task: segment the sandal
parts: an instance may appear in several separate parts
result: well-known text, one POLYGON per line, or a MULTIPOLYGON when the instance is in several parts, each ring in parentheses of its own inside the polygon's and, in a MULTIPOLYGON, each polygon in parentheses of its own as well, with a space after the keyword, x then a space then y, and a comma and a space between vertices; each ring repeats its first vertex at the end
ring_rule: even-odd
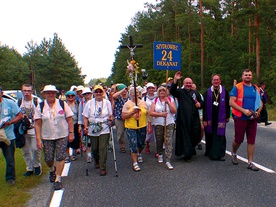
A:
POLYGON ((137 172, 141 170, 138 164, 139 163, 135 163, 134 165, 133 163, 133 170, 137 172))
POLYGON ((77 156, 73 155, 70 157, 71 162, 72 161, 73 161, 77 160, 77 156))
POLYGON ((68 155, 65 159, 65 163, 70 163, 70 157, 68 155))
POLYGON ((126 151, 124 147, 122 147, 121 149, 120 147, 121 153, 126 153, 126 151))

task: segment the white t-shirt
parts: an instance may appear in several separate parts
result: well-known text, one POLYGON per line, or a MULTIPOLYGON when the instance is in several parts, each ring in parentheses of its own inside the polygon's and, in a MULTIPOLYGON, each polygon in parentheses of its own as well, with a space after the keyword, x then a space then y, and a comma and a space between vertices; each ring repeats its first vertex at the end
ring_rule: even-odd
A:
POLYGON ((88 118, 88 135, 91 136, 98 136, 102 134, 106 134, 110 133, 108 122, 109 117, 112 115, 112 109, 111 104, 109 100, 103 99, 103 101, 98 101, 94 98, 87 102, 87 103, 84 108, 82 115, 87 118, 88 118), (96 127, 96 123, 97 124, 101 125, 102 129, 102 130, 97 132, 93 131, 96 127))
POLYGON ((64 110, 61 106, 59 102, 59 99, 56 99, 54 104, 52 108, 50 108, 46 100, 45 99, 44 104, 43 110, 42 114, 39 103, 35 110, 34 120, 41 119, 42 119, 42 121, 41 138, 45 140, 55 140, 61 138, 67 137, 69 133, 68 122, 67 124, 66 118, 74 116, 73 115, 73 113, 69 106, 68 106, 66 102, 64 102, 64 110))
MULTIPOLYGON (((175 123, 174 120, 174 114, 172 114, 168 105, 167 103, 166 105, 166 110, 168 113, 166 119, 166 126, 170 124, 175 123)), ((165 100, 164 102, 160 102, 160 99, 158 98, 155 104, 155 112, 165 112, 165 100)), ((164 126, 165 119, 163 118, 165 117, 153 117, 153 119, 152 124, 155 125, 160 125, 164 126)), ((174 99, 172 98, 169 99, 170 102, 174 102, 174 99)))

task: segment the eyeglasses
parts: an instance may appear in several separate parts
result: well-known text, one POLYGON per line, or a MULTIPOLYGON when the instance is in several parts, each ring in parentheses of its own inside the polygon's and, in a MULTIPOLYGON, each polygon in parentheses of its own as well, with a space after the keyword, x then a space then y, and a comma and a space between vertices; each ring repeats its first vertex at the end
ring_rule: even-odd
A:
POLYGON ((68 98, 70 98, 74 97, 74 95, 67 95, 68 98))
POLYGON ((32 90, 23 90, 24 93, 32 93, 32 90))
POLYGON ((96 90, 96 91, 93 92, 95 93, 102 93, 104 92, 100 90, 96 90))
POLYGON ((84 96, 87 95, 92 94, 90 93, 87 93, 83 94, 84 96))

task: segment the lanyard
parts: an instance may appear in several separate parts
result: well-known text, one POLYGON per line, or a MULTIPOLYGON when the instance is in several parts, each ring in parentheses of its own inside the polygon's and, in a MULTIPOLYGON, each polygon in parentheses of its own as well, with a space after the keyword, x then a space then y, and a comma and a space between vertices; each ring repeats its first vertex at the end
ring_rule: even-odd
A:
POLYGON ((214 89, 213 93, 217 103, 219 95, 220 92, 220 89, 218 89, 218 93, 216 95, 215 90, 216 89, 214 89))

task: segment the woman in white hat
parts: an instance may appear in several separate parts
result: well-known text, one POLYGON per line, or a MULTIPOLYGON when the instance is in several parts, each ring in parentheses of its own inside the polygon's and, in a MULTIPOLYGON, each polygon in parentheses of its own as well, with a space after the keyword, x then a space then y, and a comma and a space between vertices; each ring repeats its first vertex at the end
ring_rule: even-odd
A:
POLYGON ((107 152, 110 135, 110 127, 113 120, 113 115, 110 101, 104 98, 104 90, 102 86, 96 85, 94 88, 94 94, 95 98, 91 99, 85 106, 83 113, 84 125, 84 131, 88 138, 91 142, 92 151, 95 161, 95 167, 100 169, 100 176, 104 176, 108 173, 106 172, 107 152))
POLYGON ((72 119, 73 113, 70 108, 65 102, 58 99, 56 97, 58 91, 54 85, 46 85, 42 92, 45 98, 44 102, 41 103, 37 106, 34 117, 36 134, 37 146, 40 150, 44 149, 45 162, 50 169, 50 174, 49 176, 50 182, 54 183, 54 189, 58 190, 62 189, 61 176, 63 169, 65 161, 66 155, 66 150, 68 141, 72 142, 74 138, 74 134, 73 121, 72 119), (55 163, 55 157, 56 159, 56 166, 55 163))

